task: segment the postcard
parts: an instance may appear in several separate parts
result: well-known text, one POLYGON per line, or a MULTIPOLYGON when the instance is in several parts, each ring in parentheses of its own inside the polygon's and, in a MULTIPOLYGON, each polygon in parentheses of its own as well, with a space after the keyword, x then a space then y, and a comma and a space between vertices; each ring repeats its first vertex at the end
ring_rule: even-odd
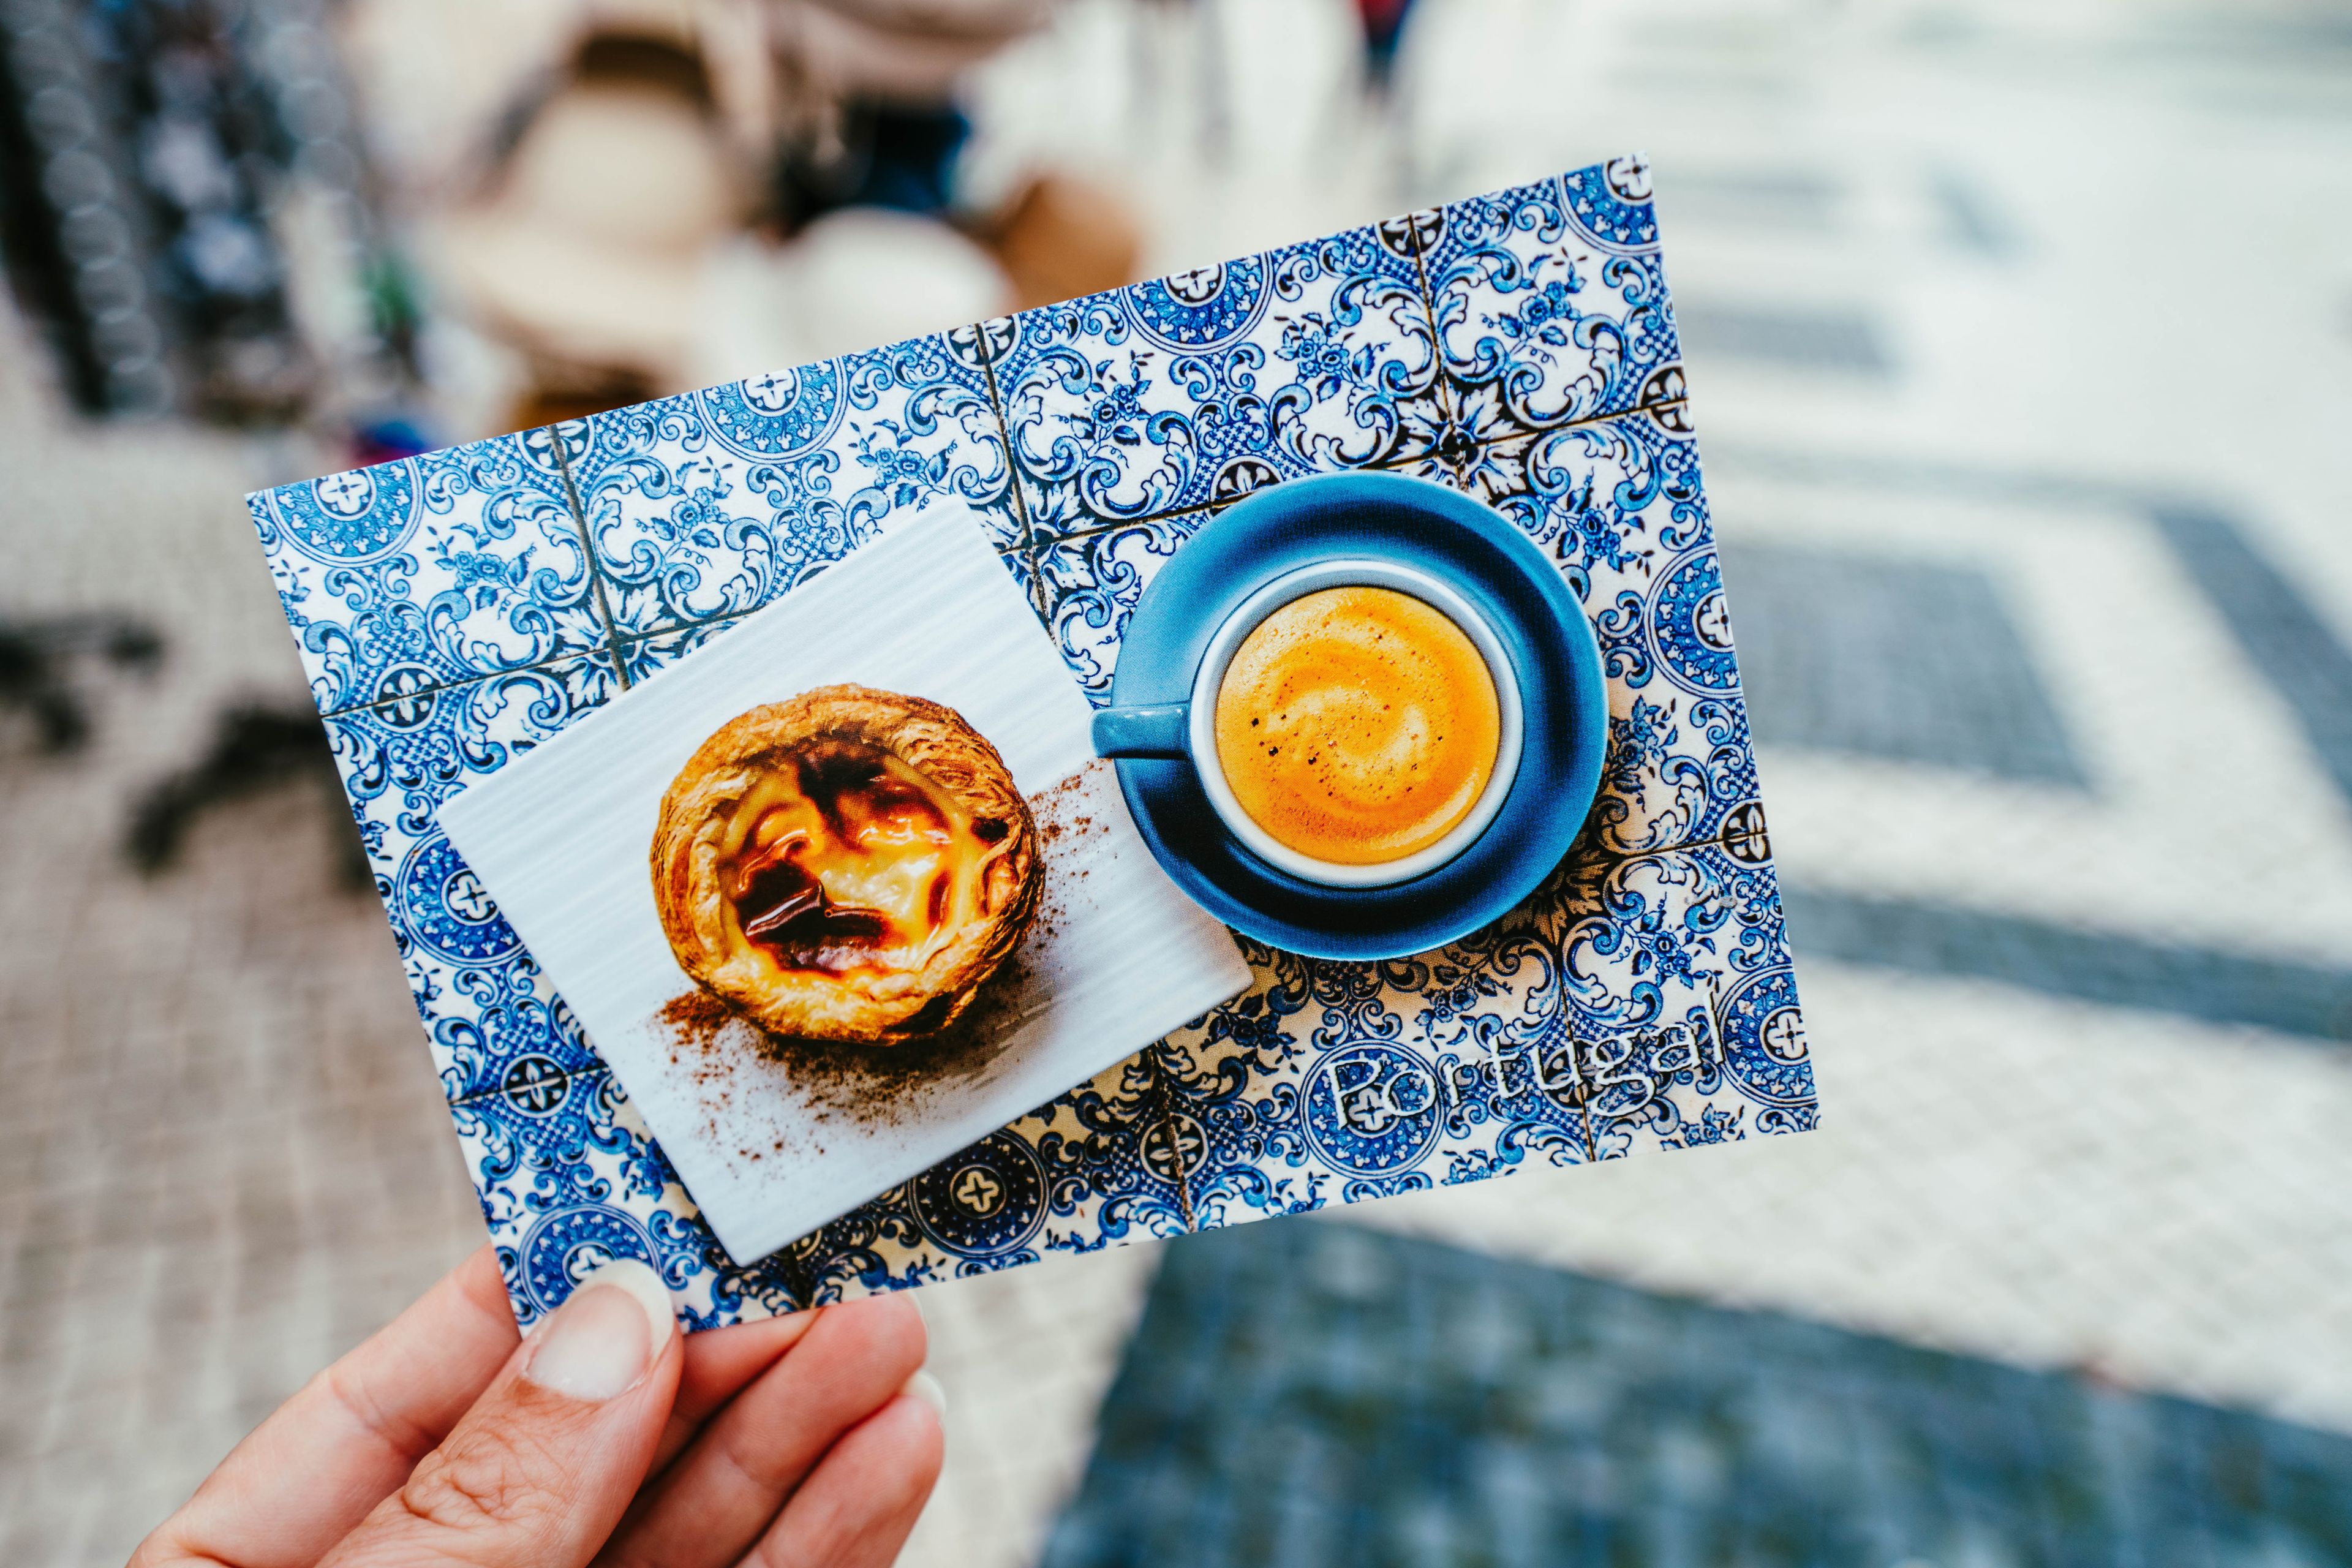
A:
POLYGON ((1645 160, 1627 156, 1091 296, 268 491, 249 498, 520 1321, 535 1321, 610 1256, 653 1263, 694 1330, 1118 1245, 1466 1182, 1807 1132, 1820 1111, 1645 160))

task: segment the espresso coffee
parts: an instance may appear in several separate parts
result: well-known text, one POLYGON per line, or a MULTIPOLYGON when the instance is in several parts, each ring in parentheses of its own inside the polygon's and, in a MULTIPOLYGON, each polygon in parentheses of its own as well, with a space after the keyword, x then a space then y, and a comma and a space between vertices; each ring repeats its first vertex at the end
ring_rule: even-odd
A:
POLYGON ((1276 610, 1244 639, 1222 679, 1213 712, 1218 765, 1244 811, 1274 839, 1302 855, 1329 863, 1364 865, 1400 859, 1438 841, 1475 807, 1496 765, 1501 717, 1494 680, 1475 643, 1448 616, 1409 594, 1384 587, 1352 584, 1310 593, 1276 610))

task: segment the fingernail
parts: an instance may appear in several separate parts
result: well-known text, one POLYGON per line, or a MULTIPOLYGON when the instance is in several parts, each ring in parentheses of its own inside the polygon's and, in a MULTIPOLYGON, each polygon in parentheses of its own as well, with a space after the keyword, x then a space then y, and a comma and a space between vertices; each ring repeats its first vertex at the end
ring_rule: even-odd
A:
POLYGON ((669 1294, 657 1275, 645 1263, 630 1258, 605 1263, 579 1285, 538 1333, 536 1344, 524 1373, 527 1380, 553 1392, 589 1402, 607 1401, 633 1387, 663 1352, 676 1327, 669 1294))
POLYGON ((926 1371, 919 1369, 908 1377, 898 1391, 900 1394, 914 1398, 929 1406, 943 1426, 947 1415, 947 1397, 941 1384, 926 1371))

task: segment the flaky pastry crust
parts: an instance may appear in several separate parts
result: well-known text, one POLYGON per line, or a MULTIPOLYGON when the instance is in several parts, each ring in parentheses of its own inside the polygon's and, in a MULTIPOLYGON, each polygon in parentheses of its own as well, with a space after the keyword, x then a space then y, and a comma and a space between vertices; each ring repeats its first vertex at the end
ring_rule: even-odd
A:
POLYGON ((927 700, 860 686, 838 684, 750 710, 720 728, 698 750, 665 793, 648 859, 660 921, 681 967, 701 986, 765 1030, 785 1036, 886 1046, 935 1033, 953 1021, 1017 944, 1035 917, 1042 879, 1034 820, 996 749, 952 710, 927 700), (999 833, 970 871, 971 889, 962 918, 913 969, 859 964, 844 972, 786 966, 746 935, 728 886, 727 826, 761 778, 793 767, 812 745, 845 742, 889 753, 921 774, 985 837, 999 833))

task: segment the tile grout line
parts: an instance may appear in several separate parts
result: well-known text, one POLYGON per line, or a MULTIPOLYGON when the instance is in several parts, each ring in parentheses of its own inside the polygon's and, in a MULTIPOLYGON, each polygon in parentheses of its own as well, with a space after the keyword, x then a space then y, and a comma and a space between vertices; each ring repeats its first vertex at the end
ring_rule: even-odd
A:
MULTIPOLYGON (((1147 1058, 1160 1108, 1150 1126, 1164 1137, 1171 1159, 1176 1163, 1176 1176, 1171 1184, 1176 1193, 1179 1219, 1186 1235, 1198 1233, 1198 1210, 1192 1190, 1196 1168, 1184 1163, 1183 1147, 1174 1124, 1179 1089, 1160 1058, 1168 1038, 1164 1036, 1147 1046, 1141 1054, 1147 1058)), ((1202 1165, 1206 1164, 1208 1129, 1202 1128, 1204 1142, 1202 1165)), ((1147 1173, 1150 1168, 1139 1145, 1138 1157, 1147 1173)), ((1150 1136, 1149 1131, 1139 1138, 1150 1136)))
MULTIPOLYGON (((1009 488, 1020 526, 1019 547, 1025 551, 1034 547, 1034 527, 1027 511, 1012 437, 1003 405, 1001 389, 993 372, 993 358, 983 321, 971 326, 990 406, 1004 447, 1009 488)), ((1015 319, 1010 314, 1003 319, 1010 321, 1015 319)))
MULTIPOLYGON (((1413 220, 1415 216, 1409 212, 1404 218, 1411 245, 1418 294, 1431 334, 1433 367, 1445 428, 1454 429, 1459 413, 1453 395, 1453 377, 1446 366, 1444 350, 1437 321, 1433 289, 1429 280, 1420 226, 1413 220)), ((1465 477, 1460 465, 1439 450, 1432 454, 1460 479, 1465 477)), ((1437 214, 1439 224, 1444 224, 1444 206, 1418 209, 1437 214)))
MULTIPOLYGON (((1434 317, 1433 296, 1427 279, 1418 230, 1412 224, 1413 213, 1403 215, 1412 248, 1416 284, 1416 298, 1423 307, 1425 321, 1430 325, 1433 369, 1446 423, 1450 426, 1454 414, 1451 393, 1451 378, 1444 368, 1442 344, 1438 339, 1434 317)), ((1224 501, 1208 500, 1143 516, 1115 521, 1055 535, 1046 544, 1055 544, 1138 524, 1171 520, 1232 505, 1248 498, 1246 494, 1224 501)), ((1423 459, 1393 456, 1360 465, 1351 469, 1335 469, 1330 471, 1386 471, 1423 459)), ((1441 455, 1433 453, 1438 461, 1460 477, 1459 467, 1441 455)), ((1011 459, 1010 437, 1007 431, 1008 463, 1011 459)), ((1433 207, 1421 211, 1442 211, 1433 207)), ((1273 484, 1259 489, 1274 489, 1273 484)))
MULTIPOLYGON (((1098 524, 1057 535, 1042 542, 1041 549, 1077 540, 1089 539, 1116 531, 1221 510, 1239 504, 1253 496, 1297 480, 1283 479, 1226 500, 1195 502, 1160 512, 1098 524)), ((1422 460, 1418 458, 1389 458, 1351 468, 1327 470, 1333 473, 1389 472, 1422 460)), ((1317 478, 1320 475, 1301 475, 1299 479, 1317 478)))
POLYGON ((1002 391, 994 373, 992 353, 986 329, 989 319, 1013 321, 1020 312, 1012 312, 1002 318, 989 318, 971 326, 991 412, 998 429, 1007 466, 1008 487, 1019 525, 1018 550, 1031 574, 1026 593, 1034 612, 1043 623, 1051 612, 1045 596, 1034 527, 1027 510, 1013 441, 1003 403, 1002 391))
MULTIPOLYGON (((1687 403, 1688 398, 1641 402, 1614 410, 1595 413, 1539 426, 1522 427, 1499 440, 1486 439, 1475 443, 1484 451, 1517 441, 1606 424, 1643 415, 1650 415, 1687 403)), ((1658 368, 1681 368, 1682 361, 1678 358, 1658 368)), ((1696 431, 1689 431, 1676 437, 1696 442, 1696 431)))
MULTIPOLYGON (((1726 830, 1719 829, 1706 839, 1689 840, 1668 846, 1616 855, 1610 868, 1612 872, 1644 860, 1657 860, 1673 854, 1691 852, 1722 845, 1726 830)), ((1589 1088, 1580 1088, 1577 1110, 1584 1130, 1584 1145, 1588 1167, 1603 1163, 1599 1155, 1589 1088)), ((1707 998, 1709 1024, 1716 1030, 1718 1052, 1721 1048, 1720 989, 1710 983, 1707 998)), ((1765 863, 1773 866, 1776 887, 1778 880, 1777 862, 1768 853, 1765 863)))
MULTIPOLYGON (((728 625, 757 614, 757 610, 658 626, 643 632, 622 632, 610 614, 604 577, 590 548, 587 560, 597 592, 599 617, 610 639, 606 647, 551 655, 545 658, 505 668, 489 669, 419 688, 398 698, 370 698, 320 710, 322 720, 369 710, 415 697, 436 695, 504 676, 551 669, 566 661, 607 653, 625 689, 634 685, 618 663, 621 647, 670 633, 728 625)), ((1199 502, 1160 512, 1103 523, 1038 541, 1028 520, 1016 473, 1012 473, 1008 449, 1008 468, 1015 508, 1022 519, 1023 546, 992 547, 1000 556, 1023 555, 1032 568, 1033 582, 1042 585, 1042 574, 1037 564, 1042 551, 1062 543, 1088 539, 1122 529, 1183 518, 1238 504, 1246 495, 1229 500, 1199 502)), ((1606 423, 1672 405, 1654 402, 1527 430, 1507 439, 1514 440, 1606 423)), ((1391 472, 1423 459, 1391 458, 1337 472, 1391 472)), ((576 492, 559 447, 558 460, 576 529, 582 524, 576 492)), ((1481 442, 1481 450, 1491 449, 1497 442, 1481 442)), ((1003 416, 991 404, 1002 432, 1003 416)))
MULTIPOLYGON (((1726 830, 1721 828, 1705 839, 1686 840, 1673 845, 1617 854, 1611 858, 1610 872, 1646 860, 1661 860, 1668 855, 1692 852, 1720 846, 1725 842, 1726 830)), ((1583 1143, 1588 1167, 1603 1163, 1598 1152, 1590 1091, 1580 1089, 1576 1110, 1584 1131, 1583 1143)), ((1710 983, 1707 999, 1709 1026, 1716 1031, 1718 1052, 1721 1048, 1720 988, 1710 983)), ((1761 863, 1772 867, 1777 890, 1778 878, 1777 859, 1769 853, 1761 863)), ((1784 924, 1783 945, 1785 950, 1786 939, 1784 924)))
MULTIPOLYGON (((665 623, 645 631, 623 633, 616 637, 616 645, 639 645, 656 638, 680 633, 729 626, 751 618, 782 602, 785 595, 780 595, 752 609, 737 611, 703 619, 665 623)), ((1016 552, 1009 548, 991 545, 991 551, 1001 558, 1009 559, 1016 552)), ((565 658, 584 658, 585 654, 573 654, 565 658)))
POLYGON ((520 675, 548 672, 572 661, 593 660, 606 649, 593 647, 549 656, 537 661, 499 668, 487 669, 457 679, 436 683, 390 697, 371 698, 319 712, 322 721, 365 713, 424 697, 436 697, 486 682, 520 675))
MULTIPOLYGON (((607 634, 606 653, 624 691, 633 685, 621 655, 621 634, 610 608, 604 578, 598 563, 594 544, 562 437, 562 422, 548 426, 551 442, 597 602, 598 612, 607 634)), ((586 428, 588 418, 577 422, 586 428)))

